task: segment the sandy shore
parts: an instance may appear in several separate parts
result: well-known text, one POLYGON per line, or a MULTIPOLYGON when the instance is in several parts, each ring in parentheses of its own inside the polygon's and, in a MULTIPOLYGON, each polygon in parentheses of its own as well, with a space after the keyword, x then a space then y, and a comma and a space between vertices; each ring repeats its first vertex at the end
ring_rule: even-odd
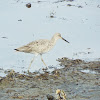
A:
POLYGON ((15 72, 8 72, 7 76, 5 77, 0 77, 0 100, 22 100, 56 100, 53 98, 57 98, 56 90, 59 89, 64 91, 68 100, 100 100, 100 61, 85 62, 85 61, 78 59, 74 60, 66 58, 58 59, 58 61, 62 63, 60 63, 61 67, 63 64, 65 67, 61 69, 57 69, 50 73, 48 71, 44 72, 44 74, 35 73, 30 73, 26 75, 22 74, 19 74, 15 72), (84 69, 88 69, 92 71, 95 71, 95 73, 88 73, 82 72, 80 71, 84 69), (47 99, 48 95, 51 95, 51 98, 47 99))

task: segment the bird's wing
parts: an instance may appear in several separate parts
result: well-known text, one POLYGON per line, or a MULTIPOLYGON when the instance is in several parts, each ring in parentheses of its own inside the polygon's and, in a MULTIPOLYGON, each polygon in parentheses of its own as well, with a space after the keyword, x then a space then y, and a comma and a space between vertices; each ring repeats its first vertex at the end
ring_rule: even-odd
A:
POLYGON ((35 52, 40 53, 42 50, 43 52, 43 48, 44 50, 48 45, 49 40, 44 40, 40 39, 42 40, 38 40, 28 43, 28 44, 14 50, 16 50, 22 52, 31 53, 35 52))

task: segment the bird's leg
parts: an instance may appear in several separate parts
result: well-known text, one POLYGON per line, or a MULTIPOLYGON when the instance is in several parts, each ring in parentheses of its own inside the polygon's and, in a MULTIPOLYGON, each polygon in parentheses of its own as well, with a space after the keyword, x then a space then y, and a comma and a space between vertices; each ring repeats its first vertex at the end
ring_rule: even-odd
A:
POLYGON ((48 67, 45 63, 42 57, 42 55, 39 56, 41 56, 41 60, 46 67, 47 69, 48 67))
POLYGON ((33 61, 34 61, 34 59, 33 57, 28 68, 28 73, 29 71, 29 70, 33 61))

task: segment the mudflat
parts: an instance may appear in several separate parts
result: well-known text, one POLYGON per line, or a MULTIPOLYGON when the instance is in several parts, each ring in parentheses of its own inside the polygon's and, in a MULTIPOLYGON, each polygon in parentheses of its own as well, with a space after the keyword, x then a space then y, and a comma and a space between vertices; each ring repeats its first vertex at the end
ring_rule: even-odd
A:
POLYGON ((58 59, 58 62, 59 60, 61 66, 65 66, 60 69, 56 69, 50 73, 47 71, 46 70, 43 74, 35 72, 26 74, 20 74, 14 71, 10 72, 5 76, 7 77, 0 77, 0 100, 39 100, 58 100, 57 97, 56 90, 59 89, 64 91, 66 95, 67 100, 100 100, 100 61, 93 61, 87 62, 80 59, 74 59, 76 60, 66 58, 58 59), (48 95, 52 96, 52 99, 48 98, 48 95), (84 72, 84 70, 89 70, 89 72, 84 72))

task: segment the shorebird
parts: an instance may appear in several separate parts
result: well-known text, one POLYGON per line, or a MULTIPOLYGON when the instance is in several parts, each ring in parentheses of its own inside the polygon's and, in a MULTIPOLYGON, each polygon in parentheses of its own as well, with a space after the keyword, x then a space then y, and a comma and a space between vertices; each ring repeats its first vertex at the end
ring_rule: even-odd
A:
POLYGON ((45 63, 42 57, 42 53, 43 54, 49 51, 53 48, 56 43, 58 39, 61 39, 69 43, 69 42, 62 37, 61 38, 61 34, 59 33, 55 33, 51 39, 49 40, 45 39, 41 39, 33 41, 29 43, 28 44, 23 46, 16 49, 13 49, 20 52, 35 54, 34 58, 32 59, 28 68, 28 72, 30 68, 32 63, 34 60, 35 56, 40 55, 41 59, 41 60, 46 67, 48 68, 48 67, 45 63))

